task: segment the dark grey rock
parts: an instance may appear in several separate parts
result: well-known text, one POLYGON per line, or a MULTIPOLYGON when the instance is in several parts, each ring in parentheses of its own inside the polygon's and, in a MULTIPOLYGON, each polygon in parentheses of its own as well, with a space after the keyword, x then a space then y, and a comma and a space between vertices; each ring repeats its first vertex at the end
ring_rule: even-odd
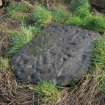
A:
POLYGON ((46 80, 54 82, 55 84, 62 85, 64 86, 69 84, 71 80, 79 80, 84 73, 85 75, 87 71, 90 63, 90 58, 91 54, 94 44, 93 44, 97 37, 99 37, 99 34, 86 30, 81 29, 81 28, 69 26, 51 26, 47 28, 46 28, 38 37, 34 38, 32 42, 20 51, 20 53, 13 57, 12 61, 12 65, 15 70, 15 72, 17 79, 23 82, 32 83, 38 83, 39 81, 46 80))

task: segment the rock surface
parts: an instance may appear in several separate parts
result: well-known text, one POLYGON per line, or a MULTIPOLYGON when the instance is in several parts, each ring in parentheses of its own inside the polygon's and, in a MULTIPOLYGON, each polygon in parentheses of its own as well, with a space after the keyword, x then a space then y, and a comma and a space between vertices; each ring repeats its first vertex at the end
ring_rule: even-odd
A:
POLYGON ((46 80, 52 81, 53 83, 64 86, 69 84, 71 80, 79 80, 83 74, 84 74, 88 71, 89 63, 90 65, 90 60, 91 52, 93 48, 93 43, 99 35, 98 33, 90 32, 91 31, 81 29, 77 27, 67 26, 54 26, 54 25, 44 29, 44 31, 36 38, 34 38, 32 42, 20 51, 20 53, 19 53, 13 57, 12 61, 12 65, 15 70, 15 73, 18 81, 19 79, 21 82, 32 83, 38 83, 39 81, 46 80))

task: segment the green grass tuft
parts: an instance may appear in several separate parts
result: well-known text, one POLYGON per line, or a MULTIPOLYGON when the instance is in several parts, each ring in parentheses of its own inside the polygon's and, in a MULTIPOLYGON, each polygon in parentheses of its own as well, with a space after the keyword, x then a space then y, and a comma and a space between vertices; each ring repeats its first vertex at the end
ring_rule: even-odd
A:
POLYGON ((92 31, 104 32, 105 30, 105 17, 101 16, 90 16, 86 17, 83 21, 83 27, 87 29, 94 30, 92 31))
POLYGON ((73 17, 69 17, 68 20, 66 20, 64 24, 67 25, 80 26, 82 25, 82 19, 81 21, 80 17, 76 16, 71 16, 73 17))
POLYGON ((103 16, 98 16, 92 15, 91 11, 90 10, 90 5, 88 1, 89 0, 72 0, 71 3, 71 8, 73 15, 65 21, 66 26, 67 25, 72 25, 79 26, 83 28, 99 32, 103 32, 101 33, 105 32, 105 17, 103 16))
POLYGON ((101 70, 105 69, 105 39, 103 38, 98 39, 95 43, 95 45, 92 58, 92 68, 97 69, 98 68, 99 69, 103 69, 101 70))
POLYGON ((103 93, 105 93, 105 73, 102 73, 104 74, 98 77, 98 81, 99 85, 98 83, 98 89, 103 93))
POLYGON ((70 25, 79 26, 86 29, 92 30, 97 32, 101 32, 101 33, 105 32, 105 18, 102 16, 95 16, 89 15, 91 16, 87 16, 84 18, 82 18, 78 16, 73 15, 75 16, 70 17, 66 22, 65 20, 65 25, 70 25))
POLYGON ((97 88, 98 88, 100 92, 105 93, 105 69, 104 71, 105 67, 105 39, 101 37, 101 39, 100 37, 97 41, 96 39, 95 46, 94 47, 92 56, 91 61, 91 68, 89 69, 91 69, 95 79, 97 80, 97 88))
POLYGON ((3 71, 9 69, 9 59, 7 58, 0 57, 0 71, 3 71))
POLYGON ((52 16, 50 11, 48 11, 45 7, 39 6, 35 6, 37 7, 33 10, 32 15, 32 20, 34 21, 35 25, 42 27, 43 27, 49 24, 49 22, 50 24, 52 20, 52 16))
POLYGON ((14 54, 18 52, 23 46, 24 48, 24 45, 28 44, 33 38, 36 34, 37 35, 38 32, 40 32, 40 29, 35 27, 29 26, 27 27, 23 25, 22 24, 20 32, 12 32, 11 35, 13 43, 13 46, 10 48, 9 53, 10 54, 14 54))
MULTIPOLYGON (((71 10, 73 13, 81 13, 81 12, 78 11, 81 11, 81 9, 85 11, 89 11, 90 8, 89 0, 71 0, 71 5, 70 6, 71 6, 71 10)), ((82 13, 84 13, 82 12, 82 13)))
POLYGON ((42 104, 43 103, 45 104, 49 103, 53 105, 54 104, 59 100, 60 96, 60 92, 56 87, 56 86, 51 83, 46 81, 43 81, 41 82, 34 88, 36 93, 37 93, 39 98, 42 104))
POLYGON ((67 20, 70 15, 70 11, 69 13, 65 8, 60 6, 60 7, 53 11, 52 12, 52 20, 53 22, 62 24, 67 20))
POLYGON ((30 7, 29 7, 26 5, 22 3, 17 3, 15 4, 10 4, 10 5, 6 7, 6 11, 8 15, 11 19, 16 20, 20 22, 20 21, 24 21, 27 20, 29 14, 28 14, 30 11, 30 7))

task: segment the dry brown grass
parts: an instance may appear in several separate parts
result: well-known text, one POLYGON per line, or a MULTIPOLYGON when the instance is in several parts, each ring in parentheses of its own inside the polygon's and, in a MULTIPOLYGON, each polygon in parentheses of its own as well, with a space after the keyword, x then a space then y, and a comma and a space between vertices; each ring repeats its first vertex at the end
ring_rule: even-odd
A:
POLYGON ((36 102, 37 104, 36 95, 35 97, 34 92, 27 87, 23 86, 25 87, 21 86, 17 86, 17 84, 14 77, 10 71, 5 71, 7 72, 2 71, 1 73, 0 71, 0 105, 37 105, 36 102))
POLYGON ((89 74, 89 75, 82 79, 80 83, 78 84, 74 90, 70 91, 66 90, 68 91, 64 92, 64 95, 62 100, 59 105, 105 105, 105 95, 101 93, 98 89, 97 79, 93 76, 89 74))
POLYGON ((2 103, 3 100, 5 104, 5 102, 8 103, 9 102, 16 92, 16 81, 14 79, 13 74, 12 76, 11 72, 7 71, 4 71, 0 72, 0 102, 2 103))
POLYGON ((4 55, 4 54, 7 50, 10 44, 9 36, 5 33, 1 31, 0 32, 0 55, 4 55))

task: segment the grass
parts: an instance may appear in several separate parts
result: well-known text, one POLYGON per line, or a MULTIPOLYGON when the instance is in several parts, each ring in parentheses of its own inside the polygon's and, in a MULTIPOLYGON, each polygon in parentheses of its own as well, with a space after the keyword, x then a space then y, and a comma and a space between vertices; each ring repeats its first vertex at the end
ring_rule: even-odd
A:
POLYGON ((99 32, 102 32, 102 34, 105 30, 105 17, 101 16, 90 16, 86 17, 83 21, 83 22, 82 26, 87 29, 99 32))
POLYGON ((60 92, 56 87, 55 85, 51 83, 46 81, 43 81, 39 83, 34 89, 35 91, 38 95, 39 99, 41 102, 42 103, 46 104, 49 103, 53 105, 55 105, 55 104, 60 98, 60 92))
POLYGON ((30 20, 29 14, 28 13, 32 14, 31 15, 31 19, 32 23, 33 24, 38 27, 45 27, 49 24, 53 22, 56 23, 58 23, 68 25, 72 25, 79 26, 83 28, 99 32, 102 32, 102 34, 105 30, 105 20, 104 16, 98 16, 92 15, 91 11, 90 10, 90 6, 88 0, 71 0, 71 7, 72 15, 71 17, 71 13, 66 10, 63 6, 58 6, 58 8, 53 11, 50 11, 46 8, 40 5, 37 5, 34 9, 30 11, 30 7, 29 7, 26 5, 22 3, 16 4, 15 5, 11 4, 6 8, 6 10, 11 19, 16 19, 14 20, 22 21, 26 23, 27 23, 26 21, 30 20))
POLYGON ((105 18, 102 16, 95 16, 93 15, 87 16, 84 18, 82 18, 78 16, 75 15, 73 16, 69 18, 67 18, 69 19, 65 21, 65 25, 70 25, 79 26, 85 29, 92 30, 96 32, 99 32, 104 33, 105 31, 105 18))
POLYGON ((9 69, 9 59, 7 58, 0 57, 0 71, 3 71, 9 69))
MULTIPOLYGON (((21 3, 13 5, 14 4, 10 4, 7 8, 6 6, 6 11, 9 17, 14 20, 19 21, 28 21, 27 18, 29 17, 29 13, 32 12, 31 15, 31 19, 33 22, 35 26, 26 26, 22 24, 20 31, 16 32, 14 32, 14 31, 9 34, 11 34, 12 42, 12 46, 9 51, 9 54, 13 56, 15 54, 19 52, 21 48, 23 48, 26 44, 30 43, 30 42, 37 33, 41 31, 40 30, 38 27, 44 28, 45 27, 49 24, 53 22, 56 23, 60 23, 66 25, 72 25, 81 27, 87 29, 99 32, 105 32, 105 17, 103 16, 98 16, 92 15, 91 11, 90 10, 90 6, 88 0, 66 0, 66 2, 71 2, 71 5, 72 17, 70 12, 69 14, 64 8, 59 7, 58 6, 56 10, 52 11, 50 11, 46 8, 40 5, 36 6, 34 10, 31 11, 29 7, 26 5, 21 3)), ((36 93, 38 93, 39 98, 42 103, 51 103, 49 104, 55 103, 59 100, 60 96, 60 92, 59 89, 55 88, 57 87, 51 83, 44 81, 43 81, 37 85, 34 89, 36 93)), ((92 57, 91 68, 96 70, 97 73, 97 69, 104 71, 105 67, 105 39, 103 38, 99 38, 95 43, 95 45, 92 57)), ((101 74, 102 75, 96 75, 97 77, 97 82, 99 82, 98 89, 99 87, 99 90, 105 93, 105 76, 103 71, 101 74)), ((2 58, 1 56, 0 61, 0 70, 3 70, 8 68, 8 59, 2 58)), ((73 86, 75 85, 74 81, 72 81, 71 85, 73 86)))
POLYGON ((92 58, 90 59, 92 59, 91 62, 92 62, 91 65, 91 69, 94 70, 95 73, 94 78, 98 79, 97 80, 97 86, 100 92, 105 93, 105 69, 104 71, 105 67, 105 39, 103 38, 99 38, 101 39, 96 40, 95 45, 93 52, 92 58))
POLYGON ((27 20, 30 10, 30 6, 29 8, 26 4, 22 3, 17 3, 15 4, 10 4, 10 5, 6 7, 6 11, 8 15, 11 19, 16 20, 20 22, 20 21, 24 21, 27 20))
POLYGON ((99 76, 97 81, 98 83, 98 88, 101 92, 105 94, 105 73, 104 71, 103 75, 99 76))
POLYGON ((63 5, 58 5, 58 9, 57 7, 56 9, 52 11, 52 21, 55 23, 65 24, 64 23, 68 18, 71 14, 69 14, 71 13, 67 11, 66 7, 62 6, 63 5))
POLYGON ((71 16, 73 17, 70 17, 66 20, 64 24, 67 25, 80 26, 82 25, 82 19, 81 21, 80 17, 76 16, 71 16))
POLYGON ((72 0, 64 0, 64 4, 65 3, 69 4, 72 0))
POLYGON ((72 13, 73 15, 65 21, 66 26, 67 25, 72 25, 79 26, 86 29, 92 30, 97 32, 101 32, 101 33, 105 32, 105 17, 103 16, 98 16, 92 15, 91 11, 90 10, 90 5, 88 1, 89 0, 72 0, 71 3, 71 7, 72 13))
POLYGON ((90 9, 85 7, 86 6, 82 6, 78 8, 76 9, 78 10, 74 11, 73 15, 74 14, 80 17, 81 18, 85 18, 86 16, 90 16, 91 14, 90 9))
POLYGON ((9 53, 10 54, 15 54, 23 47, 31 41, 36 34, 37 36, 37 34, 40 30, 40 29, 33 26, 34 27, 30 26, 27 27, 23 25, 22 24, 20 32, 11 32, 12 42, 13 42, 12 45, 14 45, 10 48, 9 53))
MULTIPOLYGON (((90 8, 89 0, 71 0, 71 10, 75 14, 75 13, 81 13, 81 12, 79 12, 81 10, 81 8, 84 9, 85 11, 89 11, 90 8)), ((82 13, 83 13, 83 12, 82 13)))
POLYGON ((32 15, 32 20, 33 20, 35 25, 42 27, 43 27, 51 23, 52 19, 52 17, 51 12, 46 9, 45 7, 41 6, 35 6, 37 7, 33 10, 32 15))
POLYGON ((105 39, 103 38, 98 39, 95 43, 95 45, 92 58, 92 65, 91 63, 92 67, 92 68, 97 69, 98 68, 103 70, 104 68, 105 70, 105 39))

